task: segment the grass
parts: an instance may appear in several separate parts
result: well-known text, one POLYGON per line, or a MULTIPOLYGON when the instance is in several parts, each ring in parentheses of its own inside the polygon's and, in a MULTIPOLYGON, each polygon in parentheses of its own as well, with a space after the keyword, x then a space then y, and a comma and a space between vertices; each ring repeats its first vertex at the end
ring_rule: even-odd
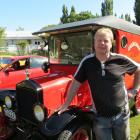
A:
POLYGON ((138 116, 134 116, 130 118, 130 126, 131 136, 131 140, 140 140, 140 115, 136 115, 138 116))

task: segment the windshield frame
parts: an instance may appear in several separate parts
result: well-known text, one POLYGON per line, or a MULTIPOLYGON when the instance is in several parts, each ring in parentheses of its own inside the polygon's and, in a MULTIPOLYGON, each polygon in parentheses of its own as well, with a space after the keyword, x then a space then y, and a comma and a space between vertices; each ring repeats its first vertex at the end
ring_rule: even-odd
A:
MULTIPOLYGON (((50 63, 61 64, 66 65, 64 64, 69 64, 76 65, 80 63, 81 59, 85 57, 84 53, 86 53, 86 51, 83 50, 83 53, 82 50, 82 46, 81 46, 82 44, 86 44, 85 45, 84 49, 86 49, 87 47, 87 56, 90 53, 93 53, 93 35, 91 30, 87 30, 87 31, 76 32, 70 33, 58 34, 50 36, 49 40, 49 44, 48 48, 49 52, 49 61, 50 63), (62 62, 62 60, 61 59, 57 60, 56 59, 52 61, 53 57, 51 56, 51 52, 53 49, 51 48, 55 46, 52 45, 56 45, 56 41, 55 39, 61 40, 62 39, 63 41, 61 43, 65 42, 67 44, 71 46, 72 52, 73 50, 72 56, 68 56, 67 54, 67 56, 69 60, 65 60, 67 61, 69 62, 62 62), (79 55, 76 55, 80 52, 81 52, 81 56, 77 62, 73 60, 73 62, 69 61, 73 56, 73 59, 77 59, 75 58, 79 55), (70 45, 71 44, 73 43, 70 41, 76 41, 73 45, 75 46, 70 45), (77 46, 76 47, 75 43, 77 43, 77 46), (79 41, 78 43, 77 39, 79 39, 79 41), (69 37, 69 41, 68 39, 69 37), (86 41, 87 39, 87 43, 86 41), (79 44, 80 44, 79 46, 78 44, 79 44), (88 51, 89 48, 89 52, 88 51)), ((56 50, 56 53, 60 53, 59 52, 60 50, 56 50)), ((59 49, 63 49, 61 48, 59 47, 59 49)), ((68 50, 64 50, 62 51, 66 51, 68 50)), ((57 54, 58 55, 60 54, 57 54)))

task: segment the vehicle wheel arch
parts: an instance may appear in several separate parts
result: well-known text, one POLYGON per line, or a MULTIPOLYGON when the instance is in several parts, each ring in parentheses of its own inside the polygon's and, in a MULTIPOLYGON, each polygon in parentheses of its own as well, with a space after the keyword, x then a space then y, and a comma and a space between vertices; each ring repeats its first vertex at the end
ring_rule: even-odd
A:
POLYGON ((90 114, 91 115, 90 113, 85 113, 81 111, 80 110, 80 114, 78 109, 71 110, 71 109, 59 115, 56 113, 51 116, 45 123, 41 129, 41 133, 42 131, 43 135, 45 135, 50 137, 57 136, 63 131, 67 129, 70 129, 72 125, 73 126, 76 127, 72 129, 75 129, 81 124, 86 121, 87 124, 90 125, 92 120, 89 120, 87 116, 90 114), (88 114, 86 115, 81 115, 83 114, 88 114), (55 124, 53 127, 52 124, 55 124), (62 125, 59 125, 60 124, 62 125))
POLYGON ((77 137, 80 137, 81 140, 85 139, 87 140, 88 137, 88 140, 93 140, 93 136, 94 138, 93 134, 92 127, 90 123, 87 123, 82 121, 78 121, 78 119, 74 121, 63 129, 57 136, 57 139, 60 140, 70 140, 72 139, 77 140, 77 137), (81 139, 81 136, 85 138, 81 139))

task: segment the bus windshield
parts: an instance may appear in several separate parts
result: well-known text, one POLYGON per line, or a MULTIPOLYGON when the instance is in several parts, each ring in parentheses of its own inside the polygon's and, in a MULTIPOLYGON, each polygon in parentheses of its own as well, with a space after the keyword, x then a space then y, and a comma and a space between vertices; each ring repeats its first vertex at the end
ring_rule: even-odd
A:
POLYGON ((49 45, 50 57, 50 61, 51 63, 64 64, 79 64, 79 63, 83 57, 91 53, 92 53, 92 33, 90 32, 82 32, 78 33, 62 34, 61 34, 53 36, 50 41, 49 45))

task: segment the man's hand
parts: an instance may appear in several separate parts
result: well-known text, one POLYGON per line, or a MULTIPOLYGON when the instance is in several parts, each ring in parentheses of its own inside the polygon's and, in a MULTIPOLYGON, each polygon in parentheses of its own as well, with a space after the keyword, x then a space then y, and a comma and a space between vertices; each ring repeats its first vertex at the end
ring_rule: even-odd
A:
POLYGON ((68 109, 68 107, 76 94, 78 89, 79 89, 79 88, 81 84, 81 83, 77 81, 74 79, 73 79, 68 89, 67 94, 66 100, 64 104, 58 108, 55 112, 58 112, 58 115, 62 113, 68 109))
POLYGON ((129 89, 131 90, 127 90, 128 95, 129 99, 134 99, 138 92, 136 89, 129 89))
POLYGON ((67 110, 68 110, 68 105, 64 104, 58 108, 55 112, 57 112, 58 116, 59 115, 67 110))

